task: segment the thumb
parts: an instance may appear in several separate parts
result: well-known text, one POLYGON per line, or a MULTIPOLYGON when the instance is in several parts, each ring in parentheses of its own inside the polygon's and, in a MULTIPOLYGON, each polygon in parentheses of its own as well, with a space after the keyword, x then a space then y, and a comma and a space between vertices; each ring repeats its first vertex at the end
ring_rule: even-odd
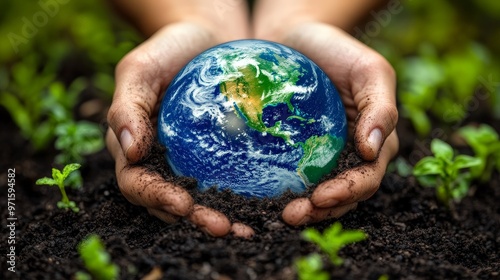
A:
POLYGON ((148 66, 142 65, 129 56, 122 60, 116 69, 116 87, 113 101, 109 109, 107 118, 109 126, 113 131, 117 138, 124 154, 128 162, 135 163, 147 154, 154 140, 154 130, 149 117, 153 115, 154 107, 158 100, 158 91, 161 89, 154 89, 136 72, 148 66))
POLYGON ((355 146, 358 152, 364 160, 372 161, 376 159, 386 139, 394 130, 396 122, 391 120, 397 120, 397 111, 393 109, 394 106, 390 104, 379 104, 377 107, 367 108, 366 112, 362 112, 357 120, 355 134, 355 146))
POLYGON ((116 87, 113 100, 108 113, 108 123, 118 140, 128 162, 135 163, 147 154, 154 140, 155 132, 151 121, 158 111, 161 94, 180 69, 193 57, 214 44, 212 36, 204 29, 196 25, 188 23, 179 23, 166 26, 122 59, 115 70, 116 87))
POLYGON ((376 159, 387 137, 394 131, 398 118, 398 111, 395 102, 395 79, 389 68, 383 64, 371 66, 382 71, 377 76, 372 79, 372 87, 369 81, 360 91, 353 93, 355 100, 362 100, 357 104, 358 114, 355 121, 354 141, 357 151, 364 160, 372 161, 376 159), (381 70, 388 69, 385 73, 381 70))

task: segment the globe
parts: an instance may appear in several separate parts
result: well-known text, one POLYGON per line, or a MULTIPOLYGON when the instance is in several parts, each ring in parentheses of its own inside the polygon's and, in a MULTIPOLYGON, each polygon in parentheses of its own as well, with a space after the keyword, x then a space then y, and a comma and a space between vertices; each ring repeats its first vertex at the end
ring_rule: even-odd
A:
POLYGON ((251 197, 275 197, 288 190, 298 193, 315 184, 326 174, 331 173, 346 142, 346 123, 345 110, 335 87, 324 72, 307 57, 295 50, 280 44, 261 40, 240 40, 219 45, 205 51, 188 63, 171 82, 162 100, 158 120, 158 138, 160 143, 166 147, 166 159, 175 175, 197 178, 199 189, 203 190, 215 186, 219 190, 229 189, 238 194, 251 197))

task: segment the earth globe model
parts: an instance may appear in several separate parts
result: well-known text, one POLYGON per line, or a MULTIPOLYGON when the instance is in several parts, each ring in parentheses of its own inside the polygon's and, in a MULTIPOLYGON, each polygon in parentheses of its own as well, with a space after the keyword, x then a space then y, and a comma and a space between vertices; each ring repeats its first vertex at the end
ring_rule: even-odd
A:
POLYGON ((303 192, 307 187, 316 183, 334 168, 346 141, 346 122, 345 111, 337 90, 323 71, 309 59, 300 53, 286 46, 271 42, 258 40, 241 40, 218 45, 200 54, 187 64, 172 81, 162 101, 158 121, 158 135, 160 143, 166 147, 166 160, 176 175, 196 178, 199 189, 203 190, 215 186, 220 190, 229 189, 238 194, 251 197, 271 197, 279 195, 286 191, 303 192))

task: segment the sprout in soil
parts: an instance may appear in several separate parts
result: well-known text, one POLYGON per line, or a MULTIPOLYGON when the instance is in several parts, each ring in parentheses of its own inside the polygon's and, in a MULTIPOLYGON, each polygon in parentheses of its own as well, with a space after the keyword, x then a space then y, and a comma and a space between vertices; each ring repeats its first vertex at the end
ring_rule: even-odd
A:
POLYGON ((490 126, 486 124, 482 124, 478 127, 468 126, 461 128, 458 132, 465 140, 475 153, 475 157, 479 158, 482 160, 481 164, 470 168, 472 178, 477 179, 481 182, 485 182, 489 181, 495 168, 500 173, 500 139, 498 133, 490 126))
POLYGON ((66 193, 65 189, 66 185, 65 186, 65 181, 71 173, 79 169, 81 165, 77 163, 73 163, 65 166, 62 172, 56 168, 52 168, 52 178, 45 177, 37 180, 35 184, 40 185, 58 186, 62 196, 62 200, 57 203, 58 208, 65 209, 70 209, 75 212, 79 212, 79 209, 74 202, 69 200, 66 193))
POLYGON ((441 202, 449 207, 453 206, 452 202, 459 202, 468 192, 471 179, 471 173, 467 169, 472 167, 481 165, 482 161, 481 159, 466 155, 460 155, 454 156, 454 152, 451 146, 442 140, 437 139, 433 139, 431 143, 431 150, 434 156, 428 156, 421 159, 414 167, 413 174, 416 177, 420 184, 426 187, 432 187, 436 188, 436 193, 437 197, 441 202))
POLYGON ((330 278, 328 273, 322 270, 323 266, 323 261, 320 255, 315 253, 305 257, 301 257, 295 261, 295 267, 297 271, 297 275, 299 280, 327 280, 330 278))
POLYGON ((330 260, 335 266, 339 266, 343 264, 344 260, 339 256, 338 257, 338 252, 346 245, 364 240, 367 236, 363 231, 359 230, 343 230, 340 222, 336 222, 328 228, 324 230, 323 234, 313 228, 309 228, 303 231, 302 235, 304 239, 313 243, 317 245, 323 252, 327 254, 330 260))
POLYGON ((81 280, 93 279, 106 280, 110 280, 117 279, 119 275, 119 267, 115 264, 111 262, 110 256, 106 250, 99 236, 94 234, 87 237, 78 245, 78 251, 87 271, 92 275, 92 277, 85 272, 77 272, 74 279, 81 280))

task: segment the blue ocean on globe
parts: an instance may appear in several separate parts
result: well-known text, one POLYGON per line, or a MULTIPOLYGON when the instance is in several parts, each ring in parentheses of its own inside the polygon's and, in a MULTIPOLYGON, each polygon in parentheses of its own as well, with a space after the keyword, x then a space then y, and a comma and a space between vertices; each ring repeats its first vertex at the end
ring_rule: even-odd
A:
POLYGON ((196 57, 185 66, 174 79, 167 90, 161 104, 158 121, 158 136, 160 143, 166 147, 166 160, 176 175, 196 178, 199 189, 203 190, 215 186, 220 190, 229 189, 238 194, 251 197, 275 197, 288 190, 300 193, 308 186, 316 184, 326 174, 331 173, 346 142, 347 126, 345 111, 338 92, 330 80, 320 68, 304 55, 284 45, 260 40, 240 40, 219 45, 207 50, 196 57))

